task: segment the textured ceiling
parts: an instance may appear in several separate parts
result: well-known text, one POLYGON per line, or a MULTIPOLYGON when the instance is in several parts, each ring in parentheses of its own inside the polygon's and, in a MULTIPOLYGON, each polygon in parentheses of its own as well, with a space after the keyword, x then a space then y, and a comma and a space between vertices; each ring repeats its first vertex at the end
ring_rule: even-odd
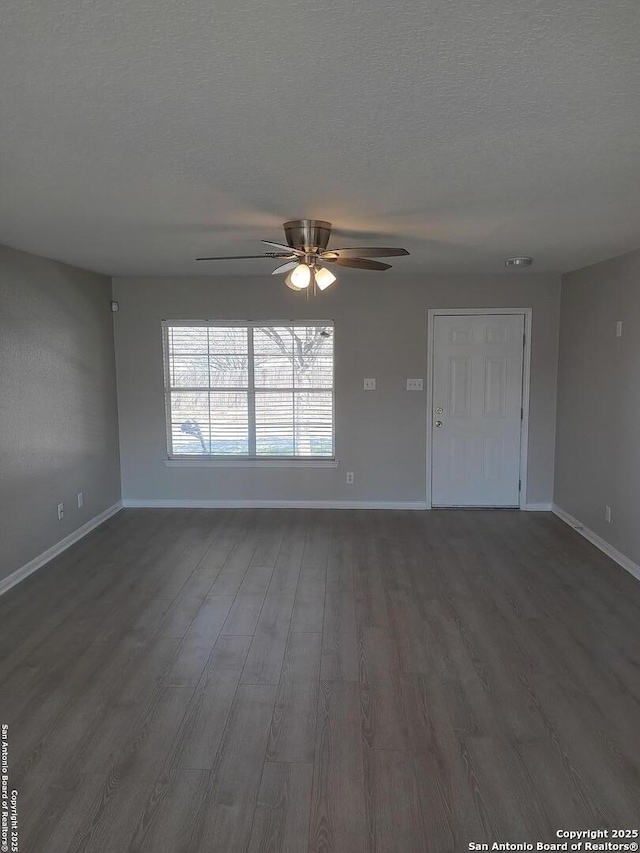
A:
POLYGON ((358 0, 271 0, 4 0, 0 41, 0 243, 110 274, 249 274, 270 269, 267 261, 196 265, 196 255, 260 252, 259 238, 281 240, 284 219, 307 216, 332 220, 337 233, 331 245, 400 244, 410 249, 412 257, 393 261, 396 272, 499 272, 507 254, 533 254, 536 271, 572 269, 640 246, 640 3, 636 0, 465 0, 459 2, 358 0))

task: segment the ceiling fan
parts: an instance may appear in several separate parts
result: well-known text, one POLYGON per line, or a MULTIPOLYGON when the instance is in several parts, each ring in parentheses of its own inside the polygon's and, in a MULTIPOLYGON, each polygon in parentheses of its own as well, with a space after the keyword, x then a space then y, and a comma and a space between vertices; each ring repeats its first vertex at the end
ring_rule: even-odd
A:
POLYGON ((387 257, 409 255, 408 251, 403 248, 373 247, 327 249, 332 227, 330 222, 320 220, 302 219, 285 222, 283 226, 285 232, 286 244, 265 240, 260 241, 281 251, 270 251, 259 255, 238 256, 200 257, 198 261, 262 258, 284 260, 285 262, 272 271, 272 275, 287 274, 285 282, 289 288, 298 291, 306 289, 312 284, 323 291, 336 281, 336 277, 324 264, 332 264, 352 268, 379 271, 389 269, 391 265, 370 259, 376 257, 387 257))

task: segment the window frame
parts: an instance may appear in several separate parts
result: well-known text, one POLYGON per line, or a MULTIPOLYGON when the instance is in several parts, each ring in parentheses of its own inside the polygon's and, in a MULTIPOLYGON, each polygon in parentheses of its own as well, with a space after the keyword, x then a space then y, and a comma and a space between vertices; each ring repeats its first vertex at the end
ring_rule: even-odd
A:
POLYGON ((298 319, 258 320, 162 319, 161 324, 166 446, 166 465, 173 467, 194 465, 212 467, 251 466, 262 467, 337 467, 336 452, 335 375, 335 324, 334 320, 298 319), (331 388, 298 389, 307 393, 331 393, 331 421, 332 455, 298 456, 255 454, 256 443, 255 401, 256 392, 289 392, 295 395, 297 389, 293 386, 284 388, 260 387, 256 390, 254 376, 254 350, 253 329, 267 327, 317 327, 330 326, 333 334, 333 351, 331 381, 331 388), (210 386, 194 388, 188 387, 176 389, 170 385, 170 363, 169 328, 176 327, 239 327, 247 329, 247 387, 227 387, 225 391, 247 393, 248 445, 255 453, 243 454, 173 454, 171 419, 171 392, 177 390, 200 392, 216 390, 210 386))

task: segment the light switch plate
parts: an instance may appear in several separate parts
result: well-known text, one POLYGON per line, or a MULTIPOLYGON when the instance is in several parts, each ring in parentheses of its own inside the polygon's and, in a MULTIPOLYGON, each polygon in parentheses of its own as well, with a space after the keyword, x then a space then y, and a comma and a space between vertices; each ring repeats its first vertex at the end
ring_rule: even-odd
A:
POLYGON ((616 337, 622 337, 622 328, 623 324, 622 320, 618 320, 616 324, 616 337))
POLYGON ((407 379, 407 383, 406 390, 409 391, 423 391, 423 378, 414 378, 412 379, 407 379))
POLYGON ((366 391, 376 391, 376 378, 365 378, 363 381, 363 389, 366 391))

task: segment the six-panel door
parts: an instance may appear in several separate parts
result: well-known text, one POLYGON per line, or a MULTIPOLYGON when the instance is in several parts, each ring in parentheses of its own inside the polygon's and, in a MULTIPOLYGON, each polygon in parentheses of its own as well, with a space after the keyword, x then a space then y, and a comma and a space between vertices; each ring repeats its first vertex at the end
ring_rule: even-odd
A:
POLYGON ((432 431, 432 506, 471 506, 518 507, 519 496, 524 318, 522 314, 483 315, 434 316, 433 383, 432 431))

